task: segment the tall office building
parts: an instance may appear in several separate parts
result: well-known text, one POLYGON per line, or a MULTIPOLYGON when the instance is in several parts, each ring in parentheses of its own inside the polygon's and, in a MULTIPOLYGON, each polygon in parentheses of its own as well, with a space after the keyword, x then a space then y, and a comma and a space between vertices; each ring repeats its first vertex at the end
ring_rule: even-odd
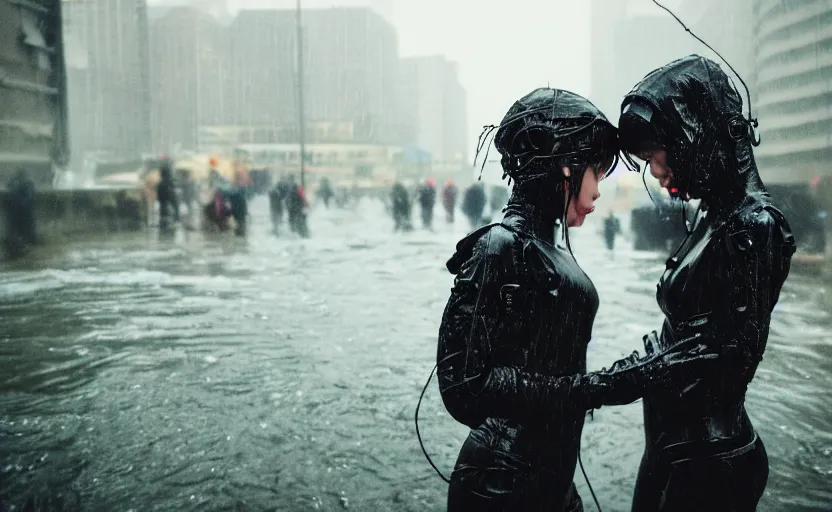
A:
POLYGON ((72 130, 72 146, 77 153, 73 157, 80 158, 89 153, 99 153, 106 159, 134 159, 150 149, 150 91, 147 48, 148 44, 147 9, 145 0, 75 0, 63 2, 66 43, 72 50, 67 56, 69 105, 72 130))
POLYGON ((458 65, 439 55, 404 58, 401 62, 401 91, 402 131, 407 145, 414 146, 432 155, 433 160, 439 162, 464 162, 470 150, 467 139, 467 93, 459 82, 458 65))
MULTIPOLYGON (((380 15, 366 8, 303 9, 304 107, 308 142, 396 143, 399 138, 396 130, 398 98, 398 39, 394 27, 380 15)), ((294 142, 298 140, 298 100, 296 12, 292 10, 243 10, 229 27, 232 35, 230 46, 231 102, 234 125, 259 127, 252 142, 294 142)))
POLYGON ((754 151, 764 180, 807 184, 815 177, 832 177, 832 169, 829 164, 832 159, 832 2, 816 0, 781 2, 755 0, 754 5, 754 18, 756 34, 756 106, 763 144, 754 151))
MULTIPOLYGON (((327 9, 335 7, 358 8, 362 8, 369 9, 379 14, 388 20, 392 20, 395 12, 395 4, 396 0, 302 0, 302 6, 304 10, 318 10, 327 9)), ((269 9, 292 10, 296 8, 297 0, 238 0, 236 3, 244 9, 269 9)), ((216 0, 204 0, 207 1, 218 1, 216 0)))
POLYGON ((304 70, 305 110, 310 123, 334 121, 351 124, 354 142, 386 144, 395 144, 400 140, 396 128, 398 121, 398 36, 394 26, 375 11, 367 8, 330 8, 332 9, 306 10, 303 14, 305 33, 304 44, 306 64, 304 70))
POLYGON ((231 111, 225 124, 258 129, 254 138, 245 142, 264 143, 288 142, 297 140, 296 89, 296 43, 295 18, 291 12, 275 10, 246 10, 239 13, 229 26, 228 104, 231 111))
POLYGON ((201 126, 223 124, 229 114, 227 33, 214 17, 199 9, 188 7, 176 7, 167 11, 160 17, 151 20, 150 33, 153 145, 156 152, 169 152, 177 149, 198 150, 198 134, 201 126))

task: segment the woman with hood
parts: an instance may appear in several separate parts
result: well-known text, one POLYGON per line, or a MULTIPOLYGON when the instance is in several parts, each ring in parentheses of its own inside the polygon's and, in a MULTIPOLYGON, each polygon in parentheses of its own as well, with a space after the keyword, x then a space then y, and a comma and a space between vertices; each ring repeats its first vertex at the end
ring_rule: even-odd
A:
POLYGON ((573 483, 585 413, 592 408, 633 402, 653 387, 687 383, 682 375, 713 365, 714 354, 696 354, 697 339, 642 361, 635 355, 615 363, 609 371, 586 373, 586 352, 599 300, 593 284, 577 263, 569 247, 567 226, 580 227, 599 195, 598 184, 617 161, 619 147, 616 128, 585 98, 560 89, 537 89, 516 102, 506 114, 494 138, 505 174, 515 182, 502 223, 483 227, 461 240, 447 266, 456 277, 440 326, 437 361, 440 390, 445 407, 456 420, 471 428, 450 479, 448 511, 582 511, 582 503, 573 483))
POLYGON ((718 64, 695 54, 678 60, 650 73, 624 98, 620 126, 622 143, 626 151, 649 163, 651 173, 672 195, 685 200, 701 200, 695 217, 690 223, 687 237, 668 261, 658 285, 657 300, 666 317, 660 334, 653 332, 644 339, 648 354, 673 347, 678 340, 696 336, 721 356, 716 371, 702 373, 697 381, 683 390, 653 388, 643 399, 646 445, 635 490, 633 511, 755 511, 769 476, 766 451, 744 408, 746 390, 766 349, 771 313, 788 273, 795 243, 783 214, 774 206, 758 174, 752 150, 755 122, 742 116, 742 99, 718 64))

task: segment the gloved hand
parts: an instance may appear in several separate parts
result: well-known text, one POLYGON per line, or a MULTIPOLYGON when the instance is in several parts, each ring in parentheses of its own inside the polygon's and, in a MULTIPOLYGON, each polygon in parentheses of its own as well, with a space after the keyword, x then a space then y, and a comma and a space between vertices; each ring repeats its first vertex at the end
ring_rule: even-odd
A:
MULTIPOLYGON (((586 376, 590 384, 593 409, 604 405, 624 405, 636 401, 652 388, 672 386, 676 387, 683 386, 707 374, 715 369, 718 363, 718 354, 707 349, 706 345, 700 343, 701 335, 697 334, 678 343, 664 351, 654 353, 643 358, 636 350, 629 356, 613 363, 609 370, 605 368, 598 372, 592 372, 586 376)), ((645 346, 648 351, 655 350, 655 344, 648 345, 645 339, 645 346)))
POLYGON ((647 356, 651 356, 660 352, 661 352, 660 343, 659 337, 657 331, 653 330, 650 334, 643 336, 643 341, 645 352, 647 356))
MULTIPOLYGON (((720 367, 720 352, 709 347, 705 342, 703 334, 694 334, 647 358, 644 374, 648 386, 654 385, 658 386, 675 385, 685 386, 696 380, 707 376, 720 367)), ((654 332, 647 336, 651 346, 658 348, 658 337, 654 332)))

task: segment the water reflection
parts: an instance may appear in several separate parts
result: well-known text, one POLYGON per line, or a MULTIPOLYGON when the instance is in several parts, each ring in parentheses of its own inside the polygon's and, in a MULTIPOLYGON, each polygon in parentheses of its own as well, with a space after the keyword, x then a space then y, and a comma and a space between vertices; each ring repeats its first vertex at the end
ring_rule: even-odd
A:
MULTIPOLYGON (((416 511, 443 510, 446 487, 424 461, 413 431, 412 411, 433 359, 438 324, 452 279, 443 267, 464 227, 395 236, 379 205, 366 204, 354 211, 317 211, 311 220, 313 239, 274 238, 269 232, 266 203, 256 201, 250 239, 183 233, 164 240, 152 235, 74 244, 61 251, 37 253, 29 263, 13 263, 0 278, 0 307, 5 322, 0 327, 0 498, 20 507, 28 500, 44 509, 279 510, 331 509, 416 511)), ((768 448, 772 469, 761 511, 827 510, 832 498, 832 403, 828 391, 832 382, 832 323, 827 283, 797 272, 788 282, 774 320, 768 352, 750 392, 749 410, 768 448)), ((602 302, 590 349, 590 366, 596 368, 637 348, 642 334, 659 326, 662 319, 654 300, 655 283, 663 267, 663 256, 619 250, 611 257, 592 224, 572 235, 576 254, 598 286, 602 302)), ((640 404, 599 410, 586 427, 583 442, 584 464, 605 510, 627 510, 643 445, 640 404)), ((423 403, 423 434, 432 457, 447 473, 466 433, 444 411, 434 385, 423 403)), ((586 500, 590 496, 578 472, 575 478, 586 500)))

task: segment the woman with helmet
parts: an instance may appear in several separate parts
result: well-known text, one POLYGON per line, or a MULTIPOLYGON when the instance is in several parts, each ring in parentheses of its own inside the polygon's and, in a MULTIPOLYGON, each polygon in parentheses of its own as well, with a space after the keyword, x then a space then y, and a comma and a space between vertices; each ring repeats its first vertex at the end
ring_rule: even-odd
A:
POLYGON ((437 364, 441 396, 448 411, 458 421, 471 428, 449 482, 448 511, 564 511, 583 510, 573 482, 585 413, 592 408, 633 402, 653 386, 685 385, 682 368, 692 368, 691 374, 713 365, 714 354, 695 355, 697 340, 642 360, 636 354, 614 364, 611 369, 586 374, 586 352, 599 299, 593 284, 577 263, 568 244, 568 227, 580 227, 599 195, 598 184, 617 162, 619 148, 616 128, 587 99, 566 91, 542 87, 523 97, 511 107, 496 132, 495 139, 504 171, 515 183, 502 223, 485 226, 461 240, 447 266, 456 277, 440 326, 437 364))
POLYGON ((697 336, 721 357, 715 371, 703 372, 695 384, 683 390, 653 388, 644 398, 646 446, 635 490, 633 511, 754 511, 769 476, 766 452, 749 419, 744 406, 746 390, 763 355, 768 336, 770 316, 788 273, 795 243, 783 214, 774 206, 760 178, 753 155, 756 121, 742 116, 742 99, 724 72, 711 60, 693 55, 675 61, 647 75, 623 100, 620 127, 624 150, 649 163, 651 173, 674 197, 701 201, 686 238, 668 261, 658 286, 657 300, 666 317, 661 332, 645 336, 647 354, 671 348, 681 339, 697 336))

